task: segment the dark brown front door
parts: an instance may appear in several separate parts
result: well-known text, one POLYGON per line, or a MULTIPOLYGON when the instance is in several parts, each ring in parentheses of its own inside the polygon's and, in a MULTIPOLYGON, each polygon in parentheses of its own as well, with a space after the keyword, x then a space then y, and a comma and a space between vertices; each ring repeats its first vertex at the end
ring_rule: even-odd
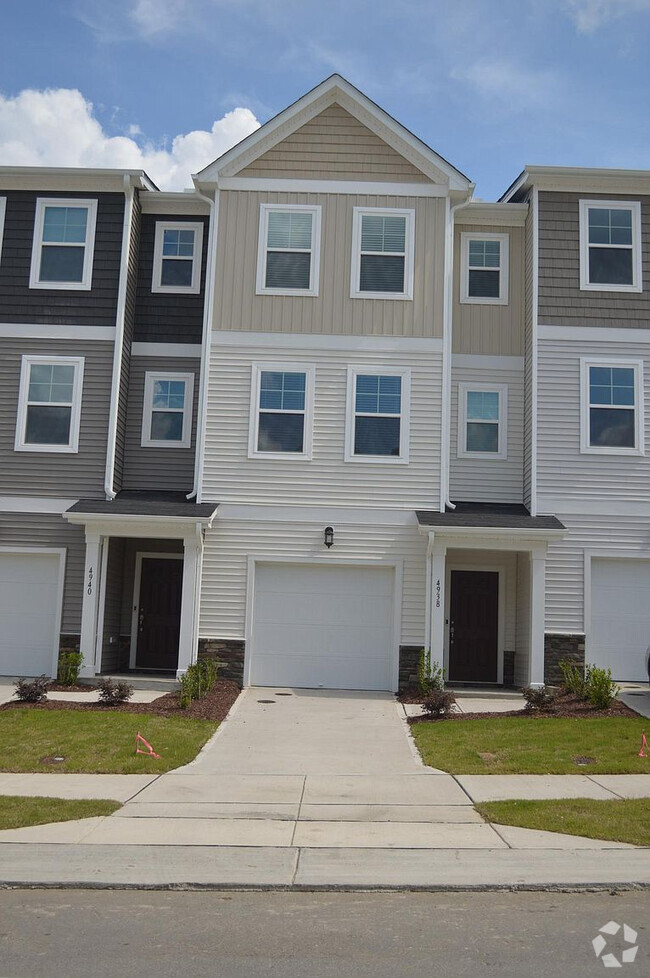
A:
POLYGON ((498 679, 498 583, 499 577, 496 571, 451 571, 450 613, 449 624, 449 682, 465 682, 496 683, 498 679))
POLYGON ((142 557, 139 595, 136 656, 136 667, 157 670, 176 670, 178 662, 183 563, 182 559, 142 557))

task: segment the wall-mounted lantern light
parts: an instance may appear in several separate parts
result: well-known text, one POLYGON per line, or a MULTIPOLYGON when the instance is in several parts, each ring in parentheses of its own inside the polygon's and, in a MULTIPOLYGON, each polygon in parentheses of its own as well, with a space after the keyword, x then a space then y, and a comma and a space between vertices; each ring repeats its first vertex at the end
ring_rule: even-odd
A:
POLYGON ((324 544, 328 549, 332 547, 334 540, 334 531, 331 526, 327 526, 324 530, 324 544))

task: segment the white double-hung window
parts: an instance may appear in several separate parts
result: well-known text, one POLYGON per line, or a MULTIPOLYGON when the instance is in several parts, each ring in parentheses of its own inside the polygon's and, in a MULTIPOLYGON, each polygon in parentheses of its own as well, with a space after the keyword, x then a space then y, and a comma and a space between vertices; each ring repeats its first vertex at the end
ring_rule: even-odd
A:
POLYGON ((154 246, 152 292, 165 293, 198 294, 200 290, 203 231, 203 223, 177 222, 156 222, 154 246))
POLYGON ((321 207, 302 205, 273 205, 261 204, 260 217, 256 290, 258 294, 317 296, 319 287, 319 264, 321 207))
POLYGON ((191 448, 191 439, 194 373, 156 372, 146 372, 145 377, 143 417, 141 443, 142 447, 175 448, 191 448))
POLYGON ((458 440, 457 453, 459 458, 503 459, 507 457, 507 386, 486 384, 477 385, 462 383, 458 387, 458 440))
POLYGON ((348 369, 348 398, 345 461, 408 462, 409 450, 409 427, 410 373, 407 368, 382 372, 372 368, 354 367, 348 369))
POLYGON ((84 361, 82 357, 51 357, 24 355, 22 360, 15 443, 15 451, 70 453, 78 452, 84 361))
POLYGON ((252 372, 250 431, 249 438, 249 457, 270 457, 277 456, 311 458, 312 438, 314 367, 295 364, 266 363, 253 365, 252 372))
POLYGON ((509 237, 507 233, 480 233, 461 232, 461 243, 460 301, 464 303, 485 304, 508 304, 509 246, 509 237))
POLYGON ((587 453, 644 455, 643 394, 643 361, 592 358, 581 360, 581 451, 587 453))
POLYGON ((588 200, 582 199, 579 203, 580 235, 580 290, 630 292, 642 292, 641 219, 641 210, 639 201, 622 201, 588 200))
POLYGON ((415 211, 407 209, 368 209, 355 207, 353 213, 352 259, 351 268, 351 298, 364 298, 412 299, 413 294, 414 240, 415 211))
POLYGON ((49 198, 39 198, 36 203, 35 220, 29 288, 79 290, 91 290, 97 208, 97 200, 49 198))

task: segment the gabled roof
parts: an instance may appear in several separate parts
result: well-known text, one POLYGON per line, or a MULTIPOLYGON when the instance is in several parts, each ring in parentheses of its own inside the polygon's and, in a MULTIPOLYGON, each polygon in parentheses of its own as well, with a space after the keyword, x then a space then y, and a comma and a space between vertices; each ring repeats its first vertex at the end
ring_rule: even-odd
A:
POLYGON ((334 103, 338 104, 436 183, 448 185, 450 190, 469 192, 474 185, 463 173, 453 166, 341 76, 333 74, 194 176, 196 184, 218 184, 219 178, 233 176, 334 103))

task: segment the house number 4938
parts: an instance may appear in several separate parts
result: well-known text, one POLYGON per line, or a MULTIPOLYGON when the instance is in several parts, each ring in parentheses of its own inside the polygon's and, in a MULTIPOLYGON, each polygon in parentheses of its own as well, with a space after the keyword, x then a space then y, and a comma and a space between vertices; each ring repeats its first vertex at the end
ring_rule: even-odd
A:
POLYGON ((87 591, 87 595, 91 596, 93 592, 93 586, 94 572, 92 567, 90 567, 88 572, 87 591))
POLYGON ((440 609, 441 605, 441 583, 439 579, 436 582, 436 598, 435 607, 440 609))

